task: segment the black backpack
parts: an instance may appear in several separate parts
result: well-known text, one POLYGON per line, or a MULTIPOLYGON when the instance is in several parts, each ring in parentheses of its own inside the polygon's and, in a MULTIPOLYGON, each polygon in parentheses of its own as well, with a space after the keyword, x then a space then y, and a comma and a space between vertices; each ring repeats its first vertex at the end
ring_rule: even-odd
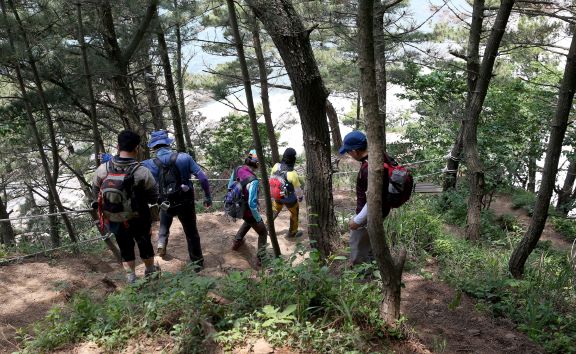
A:
POLYGON ((153 160, 158 169, 159 179, 158 183, 159 185, 159 202, 169 202, 171 207, 181 204, 185 199, 185 193, 182 189, 182 179, 179 171, 176 165, 176 161, 178 156, 178 152, 174 152, 170 157, 167 165, 164 165, 158 157, 153 160))

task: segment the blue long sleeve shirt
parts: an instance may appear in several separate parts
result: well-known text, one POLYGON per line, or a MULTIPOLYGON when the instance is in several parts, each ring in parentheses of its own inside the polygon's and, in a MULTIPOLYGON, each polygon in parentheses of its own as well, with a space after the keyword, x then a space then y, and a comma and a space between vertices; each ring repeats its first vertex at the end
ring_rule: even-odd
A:
MULTIPOLYGON (((191 156, 185 153, 179 153, 175 163, 182 179, 182 183, 187 185, 192 188, 193 186, 191 179, 192 174, 198 179, 203 190, 206 198, 211 198, 210 188, 208 180, 205 174, 191 156)), ((171 156, 174 151, 167 147, 159 149, 156 153, 156 157, 165 165, 168 164, 171 156)), ((143 165, 151 171, 156 181, 159 181, 159 170, 152 158, 142 162, 143 165)))

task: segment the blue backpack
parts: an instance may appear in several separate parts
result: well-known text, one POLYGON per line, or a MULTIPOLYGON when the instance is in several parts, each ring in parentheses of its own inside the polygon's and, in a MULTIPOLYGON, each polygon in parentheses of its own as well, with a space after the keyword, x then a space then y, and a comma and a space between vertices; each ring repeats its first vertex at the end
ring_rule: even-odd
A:
POLYGON ((251 176, 241 181, 237 176, 238 171, 240 167, 237 167, 234 172, 234 177, 235 181, 228 190, 225 196, 224 201, 224 211, 227 216, 231 217, 234 221, 239 218, 242 218, 247 204, 247 200, 244 196, 244 191, 247 185, 258 177, 250 171, 252 174, 251 176))

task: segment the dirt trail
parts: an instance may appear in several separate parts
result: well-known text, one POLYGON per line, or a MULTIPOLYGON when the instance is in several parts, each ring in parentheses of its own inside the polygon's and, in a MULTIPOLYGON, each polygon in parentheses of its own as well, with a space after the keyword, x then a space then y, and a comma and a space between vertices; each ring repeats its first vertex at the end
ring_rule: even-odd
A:
MULTIPOLYGON (((412 339, 394 344, 394 351, 400 353, 460 352, 491 353, 541 353, 541 349, 529 341, 526 336, 516 331, 511 323, 504 321, 499 323, 476 311, 472 300, 463 295, 460 305, 453 310, 448 310, 448 304, 455 296, 454 290, 443 283, 424 279, 420 276, 408 273, 403 276, 406 287, 402 292, 402 311, 416 331, 412 339)), ((14 337, 16 328, 25 326, 42 318, 53 305, 64 304, 75 291, 86 288, 103 295, 124 286, 124 272, 107 252, 101 259, 81 258, 28 261, 24 263, 0 268, 0 281, 4 301, 0 309, 0 353, 9 353, 18 349, 18 344, 14 337)), ((240 224, 226 221, 221 212, 199 214, 198 223, 205 259, 205 268, 200 274, 218 276, 234 269, 249 269, 254 266, 257 236, 253 231, 248 232, 246 244, 237 252, 230 249, 233 238, 240 224)), ((157 260, 163 271, 177 272, 188 260, 186 243, 180 223, 175 219, 172 227, 167 256, 157 260)), ((124 353, 144 352, 151 353, 171 352, 172 344, 168 339, 160 337, 155 339, 147 338, 132 341, 124 353)), ((283 255, 290 254, 296 245, 296 240, 286 238, 290 214, 285 210, 276 220, 276 230, 283 255)), ((84 343, 62 350, 57 353, 102 353, 94 343, 84 343)), ((137 265, 137 274, 141 276, 144 270, 142 264, 137 265)), ((335 198, 337 203, 348 204, 346 198, 335 198)), ((301 220, 305 221, 305 207, 301 207, 301 220)), ((153 241, 155 246, 157 225, 153 229, 153 241)), ((435 273, 434 266, 430 265, 430 272, 435 273)), ((237 352, 249 352, 245 347, 237 352)), ((254 347, 255 352, 268 352, 265 350, 260 351, 254 347)), ((300 241, 307 242, 305 235, 300 241)), ((345 235, 343 243, 348 242, 345 235)))

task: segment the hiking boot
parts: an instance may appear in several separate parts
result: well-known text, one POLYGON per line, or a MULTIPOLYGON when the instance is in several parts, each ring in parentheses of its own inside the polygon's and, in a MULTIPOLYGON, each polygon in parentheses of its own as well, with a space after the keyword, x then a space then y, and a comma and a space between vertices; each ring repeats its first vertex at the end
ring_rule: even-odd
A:
POLYGON ((235 239, 232 246, 232 250, 236 251, 245 243, 245 239, 243 238, 241 239, 235 239))
POLYGON ((130 284, 134 284, 138 278, 134 272, 128 272, 127 275, 127 283, 130 284))
POLYGON ((149 269, 145 269, 144 275, 145 277, 149 277, 156 273, 159 273, 161 269, 160 268, 158 265, 154 265, 149 269))
POLYGON ((302 236, 303 234, 304 233, 300 230, 299 230, 294 233, 290 233, 288 234, 288 238, 297 238, 302 236))

